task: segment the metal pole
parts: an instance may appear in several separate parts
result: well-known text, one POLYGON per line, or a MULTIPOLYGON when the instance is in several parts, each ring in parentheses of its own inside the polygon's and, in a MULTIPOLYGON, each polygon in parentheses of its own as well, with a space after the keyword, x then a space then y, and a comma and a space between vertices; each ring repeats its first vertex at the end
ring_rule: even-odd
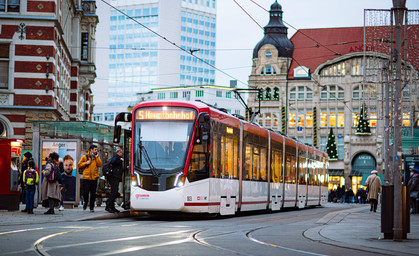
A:
POLYGON ((401 89, 401 81, 402 37, 402 32, 403 18, 405 10, 405 6, 406 0, 393 0, 393 10, 395 18, 395 37, 396 41, 395 50, 396 68, 395 79, 394 102, 394 168, 394 225, 393 227, 394 235, 393 239, 400 242, 403 238, 402 213, 403 206, 402 205, 402 186, 401 173, 402 163, 402 142, 401 144, 402 131, 401 127, 402 121, 401 89))
POLYGON ((385 172, 385 184, 386 186, 390 185, 390 163, 389 134, 389 101, 389 83, 388 78, 389 72, 388 67, 389 63, 385 60, 383 64, 383 79, 385 86, 384 90, 385 106, 384 137, 384 154, 385 168, 384 166, 385 172))

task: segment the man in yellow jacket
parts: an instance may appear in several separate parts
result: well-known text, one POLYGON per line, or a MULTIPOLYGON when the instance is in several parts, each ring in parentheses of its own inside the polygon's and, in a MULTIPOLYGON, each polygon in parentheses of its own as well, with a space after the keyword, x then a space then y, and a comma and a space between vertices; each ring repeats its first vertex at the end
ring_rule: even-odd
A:
POLYGON ((94 207, 96 190, 99 177, 99 172, 98 167, 102 167, 102 162, 98 155, 98 150, 96 145, 91 145, 88 154, 83 155, 80 160, 78 164, 79 169, 83 169, 83 192, 84 201, 83 210, 86 210, 89 200, 90 202, 90 212, 94 212, 94 207), (90 201, 89 198, 89 192, 90 194, 90 201))

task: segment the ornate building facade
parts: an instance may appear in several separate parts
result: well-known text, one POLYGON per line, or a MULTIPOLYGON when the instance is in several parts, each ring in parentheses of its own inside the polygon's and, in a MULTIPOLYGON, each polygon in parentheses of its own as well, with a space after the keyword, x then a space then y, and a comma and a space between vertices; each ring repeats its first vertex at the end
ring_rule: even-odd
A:
POLYGON ((31 121, 77 121, 91 120, 92 110, 92 98, 90 85, 94 82, 96 76, 95 65, 95 36, 98 20, 95 1, 71 0, 56 1, 4 0, 4 5, 0 5, 0 138, 14 138, 26 140, 24 149, 30 150, 32 142, 32 130, 31 121))
MULTIPOLYGON (((269 23, 265 28, 265 37, 254 47, 252 71, 248 83, 250 88, 261 88, 263 92, 249 95, 248 105, 254 111, 258 111, 260 106, 260 113, 255 120, 261 125, 283 133, 306 143, 311 144, 325 151, 330 131, 336 136, 338 159, 330 162, 329 170, 330 182, 329 189, 339 184, 356 189, 362 182, 362 177, 370 173, 371 169, 377 169, 380 173, 384 173, 384 137, 392 129, 385 128, 385 84, 393 79, 389 74, 389 53, 384 49, 390 49, 389 44, 378 46, 364 44, 364 27, 305 29, 299 30, 288 40, 287 29, 282 22, 282 7, 276 2, 271 6, 269 23), (365 118, 370 129, 370 133, 361 133, 357 130, 360 120, 360 111, 363 106, 365 110, 361 118, 365 118)), ((405 71, 403 78, 404 88, 402 94, 403 129, 408 132, 418 125, 418 116, 419 98, 418 73, 419 67, 417 60, 419 56, 418 50, 414 50, 418 43, 417 39, 409 43, 413 50, 409 52, 410 56, 404 63, 405 71)), ((417 147, 405 149, 405 154, 418 154, 417 147)), ((409 36, 413 37, 419 33, 416 25, 409 36)), ((388 26, 380 31, 389 31, 388 26)))

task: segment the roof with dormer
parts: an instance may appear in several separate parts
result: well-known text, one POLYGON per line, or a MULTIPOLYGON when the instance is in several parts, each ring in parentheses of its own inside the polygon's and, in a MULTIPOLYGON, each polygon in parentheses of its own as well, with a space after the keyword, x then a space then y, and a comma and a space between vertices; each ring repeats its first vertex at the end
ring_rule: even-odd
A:
MULTIPOLYGON (((320 65, 339 57, 350 53, 363 52, 364 48, 364 27, 342 27, 340 28, 330 28, 302 29, 298 30, 291 38, 294 48, 293 59, 291 63, 290 71, 288 77, 289 79, 293 79, 294 75, 293 72, 296 67, 303 66, 308 67, 311 75, 320 65)), ((410 43, 408 61, 414 66, 416 70, 419 70, 419 51, 415 49, 414 44, 417 44, 408 38, 418 35, 419 26, 415 25, 410 27, 410 35, 407 36, 410 43)), ((374 47, 367 43, 367 51, 373 51, 388 54, 390 48, 390 44, 385 42, 385 38, 379 38, 383 43, 376 43, 374 47)), ((388 27, 375 27, 377 31, 388 31, 388 27)), ((384 35, 380 37, 386 37, 386 33, 376 33, 384 35)))

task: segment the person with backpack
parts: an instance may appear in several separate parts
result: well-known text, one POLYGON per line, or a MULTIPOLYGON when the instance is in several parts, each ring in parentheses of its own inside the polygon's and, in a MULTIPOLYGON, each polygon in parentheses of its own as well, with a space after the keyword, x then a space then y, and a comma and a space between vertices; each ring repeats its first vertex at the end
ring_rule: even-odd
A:
POLYGON ((96 145, 90 145, 88 154, 82 156, 78 164, 79 169, 82 169, 83 181, 83 194, 84 201, 83 210, 86 210, 88 204, 90 200, 90 203, 90 212, 94 212, 94 207, 96 196, 96 192, 99 176, 100 178, 98 167, 102 167, 102 162, 98 154, 98 149, 96 145), (89 193, 90 195, 90 199, 89 201, 89 193))
POLYGON ((115 200, 119 195, 119 184, 122 180, 123 168, 123 153, 122 149, 118 148, 116 151, 116 153, 112 158, 110 162, 111 166, 111 170, 112 170, 107 177, 108 182, 111 188, 111 191, 108 199, 106 203, 106 207, 105 210, 111 213, 117 213, 120 211, 115 208, 115 200))
POLYGON ((46 165, 44 170, 42 171, 44 178, 42 183, 41 190, 42 200, 48 202, 49 210, 43 214, 54 214, 54 208, 55 204, 61 200, 61 195, 59 181, 61 177, 57 164, 59 163, 59 156, 56 152, 52 152, 49 156, 49 160, 46 165))
POLYGON ((23 176, 23 182, 25 186, 26 196, 26 209, 25 209, 28 214, 33 214, 34 203, 34 199, 36 188, 37 183, 38 185, 38 173, 37 173, 35 168, 35 164, 33 160, 29 160, 28 163, 28 168, 24 171, 23 176))

